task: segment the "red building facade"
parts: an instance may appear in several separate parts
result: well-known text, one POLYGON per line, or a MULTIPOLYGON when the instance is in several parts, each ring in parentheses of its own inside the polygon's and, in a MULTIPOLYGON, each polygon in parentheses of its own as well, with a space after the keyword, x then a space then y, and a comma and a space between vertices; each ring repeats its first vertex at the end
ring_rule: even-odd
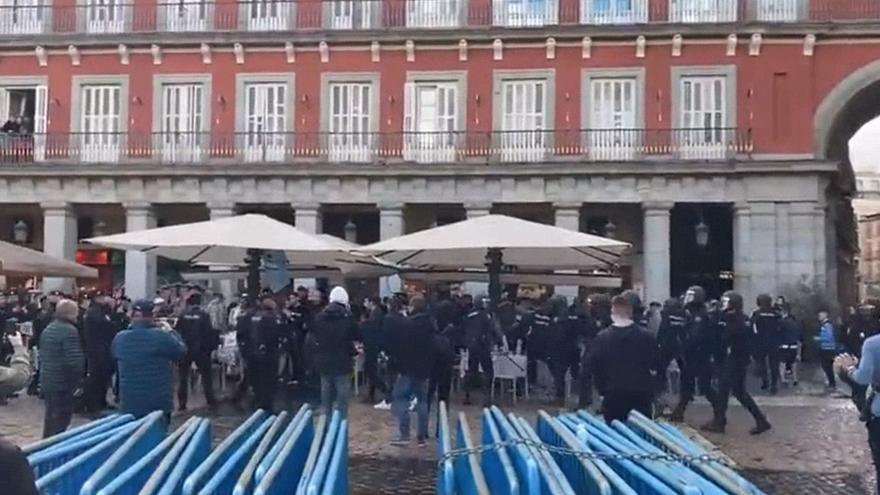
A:
MULTIPOLYGON (((853 233, 848 197, 852 182, 845 142, 860 125, 878 113, 880 7, 869 1, 799 0, 410 0, 243 2, 178 2, 90 3, 58 2, 0 9, 0 119, 21 120, 21 132, 7 133, 0 155, 0 201, 8 203, 6 225, 25 219, 36 231, 34 246, 72 258, 84 216, 118 230, 251 210, 269 211, 302 227, 339 234, 351 221, 362 243, 488 211, 505 212, 581 230, 612 233, 635 244, 625 278, 652 299, 662 299, 691 283, 704 283, 717 292, 732 285, 749 296, 807 279, 827 281, 836 294, 850 296, 853 233), (701 222, 713 228, 710 246, 677 245, 676 236, 701 222), (707 258, 702 267, 691 269, 692 251, 707 258)), ((146 294, 152 289, 154 261, 133 252, 126 260, 126 282, 146 294)))

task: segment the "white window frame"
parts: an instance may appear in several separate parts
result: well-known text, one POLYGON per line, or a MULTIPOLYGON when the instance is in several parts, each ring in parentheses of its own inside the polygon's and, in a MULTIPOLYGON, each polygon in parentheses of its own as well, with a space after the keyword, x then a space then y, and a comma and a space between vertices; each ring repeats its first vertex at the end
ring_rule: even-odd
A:
POLYGON ((153 82, 153 126, 154 138, 152 142, 153 150, 163 162, 180 163, 196 163, 201 161, 205 158, 210 145, 211 101, 211 76, 203 74, 184 74, 180 75, 154 75, 153 82), (201 87, 200 120, 196 129, 189 130, 184 134, 173 135, 166 127, 167 118, 165 107, 166 87, 171 86, 182 86, 192 85, 201 87))
POLYGON ((285 31, 294 27, 294 21, 296 12, 294 0, 248 0, 240 3, 239 17, 243 24, 242 28, 251 31, 265 32, 270 31, 285 31))
POLYGON ((213 25, 214 9, 214 0, 161 0, 157 7, 161 25, 166 32, 202 32, 211 29, 213 25))
POLYGON ((5 76, 0 83, 0 118, 5 120, 8 114, 8 90, 35 90, 35 103, 33 129, 32 159, 38 163, 46 160, 48 116, 48 76, 5 76))
POLYGON ((465 10, 467 0, 406 0, 407 18, 407 27, 414 28, 452 28, 462 26, 462 17, 465 10))
POLYGON ((637 158, 642 147, 645 122, 644 114, 645 102, 645 68, 622 68, 620 69, 585 69, 582 73, 582 126, 586 133, 584 143, 589 158, 593 160, 632 160, 637 158), (597 103, 594 99, 594 84, 604 82, 625 81, 632 85, 632 100, 631 123, 618 130, 609 127, 602 122, 595 122, 595 112, 597 103))
POLYGON ((675 23, 721 23, 734 22, 737 20, 738 0, 669 0, 669 21, 675 23))
POLYGON ((129 22, 131 14, 131 6, 128 0, 78 0, 80 5, 79 12, 82 17, 81 22, 83 26, 83 31, 92 34, 114 34, 126 32, 129 22))
POLYGON ((599 25, 620 25, 643 24, 648 22, 648 0, 581 0, 581 23, 588 25, 592 24, 599 25))
POLYGON ((51 25, 51 0, 0 0, 0 33, 9 34, 42 34, 46 27, 51 25))
POLYGON ((381 118, 380 95, 380 77, 378 73, 323 73, 322 78, 321 130, 326 137, 323 148, 327 150, 329 162, 367 162, 372 161, 376 153, 379 124, 381 118), (333 113, 333 87, 340 84, 370 85, 367 131, 336 132, 333 113))
POLYGON ((806 0, 753 0, 752 8, 755 9, 754 15, 756 20, 763 22, 796 22, 805 17, 807 13, 808 3, 806 0))
POLYGON ((421 163, 454 162, 463 141, 463 131, 466 126, 466 109, 467 103, 466 72, 430 72, 409 72, 404 92, 403 151, 404 159, 421 163), (451 116, 436 115, 437 127, 445 127, 448 129, 422 133, 419 125, 425 116, 420 115, 420 106, 418 98, 421 89, 431 87, 444 88, 454 104, 451 116))
POLYGON ((324 0, 323 5, 324 24, 327 29, 336 30, 359 30, 374 29, 380 26, 379 21, 382 9, 382 3, 377 0, 324 0))
POLYGON ((551 69, 542 70, 494 70, 493 128, 498 134, 493 146, 500 150, 500 160, 504 162, 533 162, 545 160, 552 151, 553 147, 555 127, 555 70, 551 69), (542 81, 544 85, 542 106, 543 112, 541 129, 513 129, 510 120, 506 115, 505 87, 509 83, 524 82, 526 81, 542 81))
MULTIPOLYGON (((673 137, 681 158, 690 159, 718 160, 727 158, 736 151, 731 144, 736 142, 737 107, 736 105, 737 87, 736 66, 728 65, 726 66, 681 66, 672 68, 672 121, 676 131, 673 137), (697 80, 701 78, 722 78, 724 82, 721 92, 722 100, 721 125, 708 128, 697 127, 685 117, 684 82, 690 80, 697 80)), ((700 107, 705 108, 701 100, 700 107)))
POLYGON ((282 162, 289 156, 293 135, 295 112, 295 75, 291 73, 273 73, 271 74, 237 74, 236 79, 236 104, 237 111, 236 128, 239 139, 236 140, 242 153, 242 158, 247 162, 282 162), (282 130, 276 131, 268 135, 261 133, 252 134, 249 130, 250 126, 248 111, 248 88, 255 84, 281 85, 285 88, 285 95, 282 130))
POLYGON ((127 144, 128 124, 128 112, 129 78, 126 74, 121 76, 73 76, 72 80, 71 115, 71 149, 79 151, 79 160, 85 162, 118 163, 121 159, 127 144), (85 104, 83 92, 85 88, 95 86, 117 86, 119 90, 119 107, 117 115, 117 131, 96 134, 84 135, 85 104))
POLYGON ((558 24, 559 12, 559 0, 492 0, 493 16, 493 23, 497 26, 517 28, 522 27, 539 27, 558 24))

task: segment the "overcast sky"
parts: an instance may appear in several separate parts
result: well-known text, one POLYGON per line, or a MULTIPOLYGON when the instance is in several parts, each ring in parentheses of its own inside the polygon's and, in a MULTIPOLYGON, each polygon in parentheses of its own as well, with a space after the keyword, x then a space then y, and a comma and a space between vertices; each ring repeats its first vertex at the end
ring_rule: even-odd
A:
POLYGON ((880 173, 880 118, 876 118, 864 126, 854 135, 850 141, 850 155, 851 161, 856 172, 865 171, 876 172, 880 173))

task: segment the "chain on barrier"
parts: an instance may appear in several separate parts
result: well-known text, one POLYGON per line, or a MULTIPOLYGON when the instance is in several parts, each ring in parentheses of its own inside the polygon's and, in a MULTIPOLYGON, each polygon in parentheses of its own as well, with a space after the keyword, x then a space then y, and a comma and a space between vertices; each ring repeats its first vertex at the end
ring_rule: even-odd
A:
POLYGON ((558 454, 575 457, 579 459, 604 460, 654 461, 672 463, 676 462, 688 465, 704 463, 716 463, 732 468, 733 466, 729 460, 723 457, 709 454, 693 455, 682 455, 666 453, 633 453, 629 454, 615 453, 602 453, 589 451, 575 450, 526 439, 512 439, 506 441, 480 445, 472 448, 452 449, 441 456, 438 460, 438 468, 442 468, 444 463, 455 458, 474 454, 478 454, 510 447, 523 446, 543 450, 553 454, 558 454))

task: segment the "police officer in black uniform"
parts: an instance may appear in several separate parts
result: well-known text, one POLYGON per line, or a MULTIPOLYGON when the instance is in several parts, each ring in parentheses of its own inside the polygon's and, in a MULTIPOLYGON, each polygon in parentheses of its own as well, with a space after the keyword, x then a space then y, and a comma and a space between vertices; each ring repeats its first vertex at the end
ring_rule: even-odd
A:
POLYGON ((187 309, 179 318, 176 324, 175 329, 185 342, 187 349, 187 353, 179 363, 178 407, 182 411, 187 410, 188 393, 192 364, 195 363, 201 377, 203 389, 208 406, 213 408, 217 405, 212 381, 211 353, 219 346, 219 334, 212 326, 210 316, 201 308, 202 298, 201 294, 196 293, 189 296, 187 309))
POLYGON ((767 294, 762 294, 757 297, 757 309, 753 312, 751 320, 754 327, 755 340, 754 344, 754 356, 762 382, 762 390, 770 389, 770 394, 776 394, 779 378, 779 365, 778 350, 781 335, 780 314, 772 305, 772 297, 767 294))
POLYGON ((750 356, 751 324, 743 312, 743 297, 734 291, 728 291, 723 294, 720 305, 720 313, 718 321, 718 332, 720 336, 725 357, 719 378, 719 392, 717 400, 714 404, 714 419, 702 427, 704 431, 724 433, 726 426, 726 412, 731 392, 754 418, 756 425, 750 432, 753 436, 771 430, 771 425, 746 389, 746 379, 750 356))
POLYGON ((494 327, 495 323, 490 315, 485 309, 482 299, 473 300, 472 296, 465 294, 463 298, 464 306, 464 314, 462 322, 462 327, 464 335, 464 343, 468 351, 468 371, 469 379, 466 384, 465 404, 471 404, 470 393, 474 388, 479 388, 480 378, 480 370, 482 369, 482 388, 486 396, 486 401, 490 401, 489 392, 494 375, 491 352, 495 345, 500 342, 500 336, 494 327))
POLYGON ((658 345, 660 350, 660 360, 657 372, 658 392, 666 390, 668 368, 672 361, 676 361, 680 371, 684 366, 682 353, 685 339, 685 330, 687 323, 687 314, 678 298, 670 298, 665 303, 661 313, 661 321, 657 336, 658 345))
POLYGON ((267 411, 272 411, 277 383, 277 374, 278 352, 283 323, 278 313, 275 301, 270 297, 265 297, 260 304, 259 310, 248 314, 240 319, 237 338, 242 355, 246 363, 246 377, 253 392, 255 405, 267 411))
POLYGON ((683 367, 681 367, 681 387, 679 402, 670 416, 670 420, 679 422, 684 420, 684 414, 689 403, 693 401, 697 391, 706 397, 711 404, 715 404, 717 397, 712 385, 712 367, 711 362, 715 346, 715 330, 712 326, 705 304, 705 290, 699 286, 692 286, 686 292, 684 302, 687 321, 684 330, 683 355, 683 367))
POLYGON ((537 384, 537 362, 542 361, 551 369, 550 357, 551 343, 552 338, 554 313, 552 302, 549 299, 542 302, 529 316, 531 323, 527 339, 527 373, 529 384, 537 384))
POLYGON ((107 297, 99 293, 93 297, 92 301, 83 318, 83 326, 82 330, 87 363, 87 376, 85 388, 84 407, 89 412, 98 412, 107 408, 106 394, 111 383, 114 367, 114 363, 110 350, 112 342, 118 330, 110 317, 110 305, 107 297))

